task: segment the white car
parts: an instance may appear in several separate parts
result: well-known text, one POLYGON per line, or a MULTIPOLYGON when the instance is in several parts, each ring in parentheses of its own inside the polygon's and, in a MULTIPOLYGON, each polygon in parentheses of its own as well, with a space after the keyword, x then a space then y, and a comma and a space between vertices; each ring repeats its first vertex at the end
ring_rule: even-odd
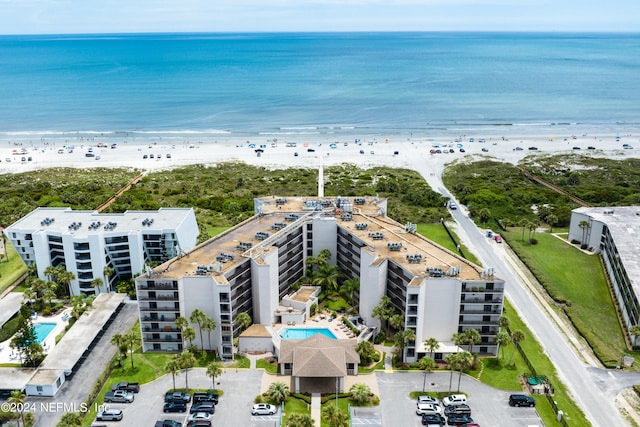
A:
POLYGON ((441 414, 441 409, 439 405, 431 403, 417 403, 417 407, 416 412, 417 415, 437 414, 441 414))
POLYGON ((421 395, 423 396, 419 396, 417 400, 417 403, 427 403, 439 405, 440 404, 440 400, 437 398, 431 396, 425 395, 421 395))
POLYGON ((212 414, 204 412, 198 412, 189 415, 188 420, 189 421, 205 420, 210 421, 212 420, 212 414))
POLYGON ((98 412, 96 420, 99 421, 119 421, 123 419, 123 411, 119 409, 109 409, 98 412))
POLYGON ((252 408, 252 415, 272 415, 276 413, 277 411, 277 407, 273 405, 262 403, 258 403, 260 404, 254 404, 252 408))
POLYGON ((465 404, 467 403, 467 399, 465 395, 461 394, 455 394, 446 397, 442 399, 442 402, 444 406, 457 405, 461 404, 465 404))

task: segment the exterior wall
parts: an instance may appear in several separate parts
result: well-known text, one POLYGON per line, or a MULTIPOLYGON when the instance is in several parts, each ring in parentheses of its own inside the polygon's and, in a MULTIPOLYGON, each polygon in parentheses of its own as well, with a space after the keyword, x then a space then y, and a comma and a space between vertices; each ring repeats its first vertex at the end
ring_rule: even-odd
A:
POLYGON ((317 256, 320 251, 327 248, 331 253, 331 259, 329 260, 329 264, 336 265, 337 227, 337 222, 335 217, 313 217, 313 238, 312 240, 313 256, 317 256))
POLYGON ((424 281, 419 297, 418 314, 418 329, 416 335, 416 341, 421 342, 429 338, 435 338, 441 342, 449 342, 454 333, 458 332, 460 309, 461 288, 460 283, 456 278, 429 278, 424 281))
POLYGON ((599 252, 600 246, 600 242, 603 231, 604 225, 602 222, 592 219, 588 214, 577 212, 574 210, 571 217, 568 238, 568 242, 577 241, 582 244, 586 244, 587 247, 594 252, 599 252), (585 221, 589 222, 589 227, 585 228, 580 228, 580 222, 585 221))
POLYGON ((379 304, 381 298, 385 295, 387 275, 387 261, 377 262, 378 258, 378 254, 370 252, 367 248, 363 248, 360 253, 361 264, 360 279, 359 304, 359 312, 365 323, 369 327, 380 328, 380 320, 373 317, 372 313, 375 306, 379 304))
MULTIPOLYGON (((218 308, 220 307, 216 286, 210 276, 189 276, 178 282, 179 291, 181 296, 180 315, 189 320, 192 312, 196 309, 200 309, 209 317, 213 318, 217 325, 221 324, 220 312, 218 308)), ((197 324, 191 323, 191 327, 197 332, 193 343, 199 348, 203 348, 209 350, 217 350, 222 354, 220 331, 219 327, 210 332, 211 342, 211 348, 209 342, 209 333, 205 331, 202 332, 202 343, 200 336, 200 330, 197 324)), ((184 341, 183 345, 189 344, 184 341)))
POLYGON ((61 370, 57 377, 52 383, 48 384, 44 384, 28 383, 25 387, 25 394, 28 396, 47 396, 51 397, 55 396, 58 391, 62 385, 65 381, 65 374, 61 370))
POLYGON ((269 326, 275 321, 275 313, 279 304, 278 281, 278 252, 276 248, 272 248, 269 252, 264 255, 263 262, 259 263, 252 259, 251 270, 253 285, 253 290, 254 312, 255 316, 253 322, 269 326))
MULTIPOLYGON (((175 326, 175 320, 180 314, 180 302, 185 298, 180 296, 180 289, 177 280, 144 277, 136 280, 138 302, 143 351, 166 351, 181 352, 183 347, 181 331, 175 326)), ((188 280, 187 277, 181 280, 188 280)))
POLYGON ((239 337, 239 352, 274 352, 273 342, 271 337, 239 337))

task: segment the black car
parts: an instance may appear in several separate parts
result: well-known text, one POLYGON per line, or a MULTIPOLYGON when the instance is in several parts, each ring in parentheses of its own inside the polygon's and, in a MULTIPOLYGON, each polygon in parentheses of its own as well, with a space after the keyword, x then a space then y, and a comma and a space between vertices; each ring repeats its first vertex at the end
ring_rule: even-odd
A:
POLYGON ((535 400, 530 396, 522 394, 512 394, 509 398, 509 405, 512 406, 516 406, 520 407, 523 406, 534 407, 535 405, 535 400))
POLYGON ((447 418, 447 425, 458 425, 458 426, 466 424, 474 422, 473 421, 473 420, 470 416, 466 415, 452 415, 447 418))
POLYGON ((450 405, 445 407, 444 412, 445 416, 456 415, 471 415, 471 409, 468 405, 464 404, 459 404, 461 405, 450 405))
POLYGON ((213 392, 197 392, 193 394, 193 401, 194 403, 199 402, 212 402, 217 405, 219 400, 219 397, 217 393, 213 392))
POLYGON ((446 420, 442 415, 438 414, 425 414, 423 415, 422 416, 422 425, 437 425, 444 426, 446 422, 446 420))
POLYGON ((190 410, 190 414, 197 413, 205 413, 214 414, 215 412, 215 406, 214 402, 210 402, 202 401, 193 404, 190 410))
POLYGON ((186 403, 180 402, 168 402, 164 404, 163 408, 163 412, 167 413, 168 412, 186 412, 187 408, 187 407, 186 403))

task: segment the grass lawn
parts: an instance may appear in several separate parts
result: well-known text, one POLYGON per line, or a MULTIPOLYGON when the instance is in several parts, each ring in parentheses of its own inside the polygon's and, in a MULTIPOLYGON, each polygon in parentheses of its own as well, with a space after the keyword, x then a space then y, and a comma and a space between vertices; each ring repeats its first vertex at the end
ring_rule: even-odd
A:
POLYGON ((554 300, 567 303, 563 309, 582 336, 587 340, 597 356, 605 365, 611 367, 619 364, 622 355, 628 353, 615 309, 598 255, 588 255, 548 233, 537 233, 533 236, 539 241, 535 246, 522 243, 522 230, 514 227, 507 234, 509 243, 514 250, 536 276, 554 300))
POLYGON ((8 262, 6 256, 2 256, 0 260, 0 293, 6 289, 18 279, 22 275, 27 272, 26 266, 11 244, 7 239, 6 244, 6 249, 9 256, 8 262))
POLYGON ((323 303, 326 309, 333 311, 339 312, 350 309, 351 307, 345 300, 343 297, 335 295, 329 295, 324 299, 323 303))
MULTIPOLYGON (((347 398, 338 398, 337 402, 339 409, 340 409, 348 414, 349 412, 350 400, 347 398)), ((334 399, 329 401, 328 401, 321 406, 321 410, 325 407, 331 405, 335 406, 336 404, 336 400, 334 399)), ((323 419, 321 419, 321 427, 329 427, 329 424, 323 419)))
POLYGON ((274 363, 270 363, 267 359, 263 358, 256 360, 256 366, 258 369, 263 368, 267 372, 273 374, 277 374, 278 370, 278 365, 274 363))
MULTIPOLYGON (((559 409, 563 411, 566 419, 569 425, 589 426, 590 424, 585 417, 583 413, 576 404, 573 398, 570 397, 564 384, 562 384, 552 363, 545 354, 542 346, 536 339, 509 302, 505 298, 504 307, 504 316, 509 318, 511 331, 519 329, 523 331, 526 338, 519 344, 536 370, 537 375, 543 375, 547 377, 555 389, 553 400, 557 402, 559 409)), ((539 396, 534 396, 537 404, 536 407, 546 425, 555 425, 555 413, 545 397, 539 396)), ((514 347, 508 345, 506 358, 510 355, 509 351, 514 347)), ((517 373, 521 374, 528 371, 528 368, 517 373)), ((485 374, 483 373, 481 379, 485 382, 485 374)))
POLYGON ((366 367, 364 367, 360 365, 358 367, 358 373, 361 374, 365 374, 370 373, 376 370, 383 370, 384 368, 384 361, 386 353, 384 352, 379 352, 378 350, 378 353, 379 361, 376 363, 370 366, 366 367))
POLYGON ((288 414, 298 413, 303 414, 310 414, 310 405, 304 401, 293 397, 289 397, 285 402, 283 415, 282 420, 282 425, 286 425, 286 419, 288 414))
MULTIPOLYGON (((417 232, 421 235, 431 240, 455 253, 458 253, 456 247, 444 228, 441 223, 435 223, 431 224, 417 224, 417 232)), ((459 244, 467 260, 477 265, 481 265, 479 260, 461 243, 459 244)), ((460 240, 453 230, 449 229, 459 243, 460 240)))

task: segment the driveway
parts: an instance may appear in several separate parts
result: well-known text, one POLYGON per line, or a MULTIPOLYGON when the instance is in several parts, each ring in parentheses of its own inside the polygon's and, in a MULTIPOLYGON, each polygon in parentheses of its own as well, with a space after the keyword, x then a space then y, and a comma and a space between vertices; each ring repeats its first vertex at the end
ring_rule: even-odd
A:
MULTIPOLYGON (((513 392, 494 389, 463 374, 460 389, 468 395, 468 404, 471 408, 473 420, 482 426, 503 427, 518 427, 539 426, 543 425, 534 408, 511 408, 508 404, 508 396, 513 392)), ((421 417, 416 415, 416 400, 409 397, 409 392, 422 390, 424 378, 424 374, 419 372, 408 372, 401 371, 393 373, 376 372, 381 401, 380 410, 384 426, 391 426, 416 427, 421 426, 421 417)), ((425 391, 449 391, 450 373, 435 372, 427 375, 427 385, 425 391)), ((453 378, 452 389, 457 390, 458 375, 454 374, 453 378)))

